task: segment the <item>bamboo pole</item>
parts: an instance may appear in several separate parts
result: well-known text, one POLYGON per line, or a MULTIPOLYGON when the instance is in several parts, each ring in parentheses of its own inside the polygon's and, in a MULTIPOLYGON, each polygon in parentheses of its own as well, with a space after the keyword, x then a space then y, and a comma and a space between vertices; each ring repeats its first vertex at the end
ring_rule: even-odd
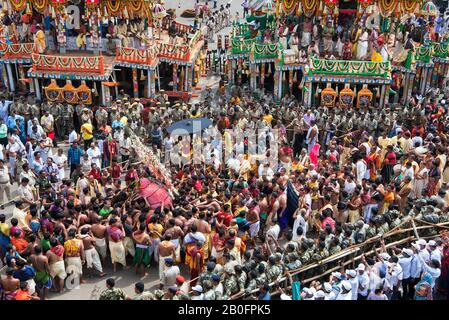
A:
MULTIPOLYGON (((414 218, 411 218, 404 221, 399 225, 383 235, 382 238, 387 238, 397 234, 405 233, 413 230, 416 231, 415 236, 411 236, 385 245, 386 249, 408 242, 419 239, 417 232, 417 230, 422 230, 436 227, 437 228, 447 228, 446 225, 449 225, 449 222, 436 224, 426 223, 428 226, 420 226, 416 227, 414 218), (399 228, 408 222, 412 222, 413 227, 404 229, 399 228)), ((360 250, 364 246, 371 244, 379 240, 381 236, 376 236, 369 239, 363 243, 349 247, 332 256, 315 263, 294 270, 289 274, 292 276, 299 274, 314 268, 334 261, 335 260, 345 257, 360 250)), ((352 263, 362 258, 363 256, 375 253, 376 249, 372 249, 366 253, 364 253, 345 262, 340 265, 328 270, 321 274, 305 280, 301 283, 307 283, 320 278, 352 263)), ((246 293, 242 292, 231 297, 230 300, 237 299, 246 296, 246 293)), ((288 279, 284 276, 276 282, 279 283, 286 281, 288 279)), ((258 293, 259 289, 255 289, 248 294, 258 293)), ((426 236, 425 239, 435 238, 437 236, 426 236)), ((275 283, 275 282, 268 284, 271 288, 275 283)), ((425 223, 425 221, 417 220, 415 221, 425 223)))

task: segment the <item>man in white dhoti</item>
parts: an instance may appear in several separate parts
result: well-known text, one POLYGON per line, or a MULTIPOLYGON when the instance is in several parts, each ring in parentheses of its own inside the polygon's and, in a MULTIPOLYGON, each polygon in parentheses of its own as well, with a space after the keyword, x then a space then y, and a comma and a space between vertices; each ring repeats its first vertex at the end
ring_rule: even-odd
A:
POLYGON ((363 28, 357 42, 357 52, 356 56, 357 60, 363 60, 365 59, 368 52, 368 33, 366 29, 367 28, 363 28))

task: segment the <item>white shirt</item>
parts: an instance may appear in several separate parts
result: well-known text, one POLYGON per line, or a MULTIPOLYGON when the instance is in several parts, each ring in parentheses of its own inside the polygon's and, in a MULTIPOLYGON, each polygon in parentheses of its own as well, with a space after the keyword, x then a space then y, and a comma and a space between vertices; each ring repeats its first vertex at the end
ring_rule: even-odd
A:
POLYGON ((270 227, 268 231, 267 232, 267 236, 271 236, 276 240, 278 240, 279 235, 280 231, 280 227, 277 223, 276 225, 270 227))
POLYGON ((358 281, 358 285, 363 288, 362 289, 358 288, 358 294, 363 295, 361 296, 366 296, 368 295, 368 291, 369 283, 370 282, 369 277, 366 271, 361 275, 359 273, 357 276, 358 281))
POLYGON ((410 278, 411 274, 411 267, 412 257, 399 257, 399 258, 398 262, 402 269, 402 277, 403 279, 407 279, 410 278))
POLYGON ((433 259, 437 260, 441 263, 442 258, 442 254, 440 250, 440 249, 437 248, 433 250, 430 254, 430 260, 434 260, 433 259))
POLYGON ((359 160, 356 165, 357 175, 357 180, 358 184, 361 184, 363 179, 365 176, 367 170, 367 166, 365 161, 363 160, 359 160))
POLYGON ((96 164, 98 168, 101 168, 101 153, 99 148, 97 147, 94 148, 90 147, 87 151, 88 156, 91 158, 92 162, 96 164))
POLYGON ((348 280, 350 283, 352 288, 351 291, 351 296, 352 294, 351 300, 357 300, 358 288, 358 283, 359 285, 358 279, 359 278, 355 277, 348 280))
POLYGON ((391 266, 391 271, 392 272, 388 273, 387 278, 392 286, 397 286, 402 279, 403 278, 402 271, 402 267, 399 265, 401 264, 393 264, 392 268, 391 266))
POLYGON ((168 268, 163 272, 163 276, 162 281, 164 285, 168 287, 176 284, 176 278, 179 274, 180 276, 180 270, 178 266, 172 266, 168 268))
POLYGON ((70 146, 73 142, 77 142, 78 140, 78 135, 74 129, 69 135, 69 142, 70 146))
POLYGON ((25 186, 20 185, 17 190, 17 192, 18 196, 22 199, 25 199, 29 201, 34 201, 34 198, 32 190, 29 184, 28 185, 24 187, 25 186))
POLYGON ((423 272, 427 272, 431 275, 433 279, 432 288, 434 287, 437 280, 441 274, 441 270, 439 268, 435 268, 428 265, 423 259, 420 255, 418 255, 418 259, 419 259, 422 265, 422 270, 423 272))

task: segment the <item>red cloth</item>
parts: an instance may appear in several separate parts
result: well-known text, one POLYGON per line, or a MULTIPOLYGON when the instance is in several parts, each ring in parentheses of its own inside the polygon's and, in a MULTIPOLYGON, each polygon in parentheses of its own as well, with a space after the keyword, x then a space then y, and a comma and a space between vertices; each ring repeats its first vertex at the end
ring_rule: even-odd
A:
POLYGON ((233 215, 230 213, 224 212, 222 211, 218 213, 217 216, 216 216, 219 221, 224 223, 225 226, 229 227, 231 222, 233 218, 233 215))
POLYGON ((333 231, 334 229, 335 231, 335 224, 336 224, 334 220, 330 217, 326 217, 322 222, 322 228, 325 229, 326 227, 326 225, 330 225, 333 231))
POLYGON ((64 253, 64 247, 61 245, 57 245, 57 246, 50 249, 50 251, 57 255, 57 256, 62 257, 64 253))

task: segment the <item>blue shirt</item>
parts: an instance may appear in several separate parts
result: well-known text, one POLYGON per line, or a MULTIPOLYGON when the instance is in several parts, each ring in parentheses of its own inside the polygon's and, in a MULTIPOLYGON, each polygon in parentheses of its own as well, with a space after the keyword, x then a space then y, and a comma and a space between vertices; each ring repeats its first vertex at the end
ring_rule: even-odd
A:
POLYGON ((17 127, 15 119, 16 118, 12 116, 8 116, 7 119, 6 124, 9 130, 10 128, 11 130, 16 128, 17 127))
POLYGON ((72 147, 70 147, 68 151, 68 163, 77 165, 80 164, 81 161, 80 160, 82 156, 84 153, 84 151, 78 147, 76 149, 72 147))
POLYGON ((8 113, 9 107, 12 103, 12 101, 6 100, 5 99, 2 103, 0 100, 0 118, 2 118, 5 123, 6 123, 9 113, 9 111, 8 113))
POLYGON ((258 300, 271 300, 271 296, 269 292, 268 291, 265 295, 261 294, 259 294, 258 300))
POLYGON ((36 273, 35 269, 31 266, 30 265, 26 265, 21 269, 17 270, 13 273, 13 277, 20 280, 22 282, 24 282, 30 279, 33 279, 36 273))

